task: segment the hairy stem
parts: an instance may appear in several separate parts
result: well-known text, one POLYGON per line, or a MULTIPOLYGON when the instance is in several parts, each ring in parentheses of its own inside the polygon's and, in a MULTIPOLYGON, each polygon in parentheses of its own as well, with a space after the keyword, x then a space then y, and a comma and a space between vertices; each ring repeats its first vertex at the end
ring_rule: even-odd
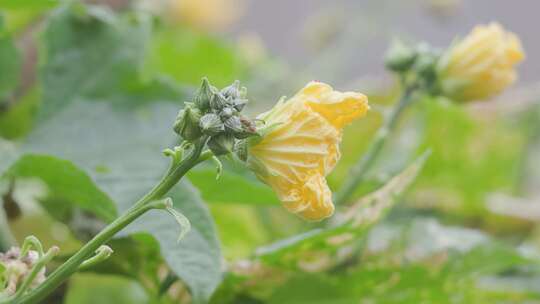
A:
POLYGON ((374 163, 384 146, 389 136, 394 130, 401 115, 410 103, 411 103, 413 95, 417 87, 413 85, 408 85, 402 94, 399 101, 392 111, 388 119, 386 119, 382 127, 378 131, 373 142, 369 147, 367 151, 350 170, 347 178, 343 186, 338 191, 335 196, 335 202, 337 205, 346 203, 350 199, 354 192, 364 179, 366 174, 374 163))
POLYGON ((176 166, 169 171, 159 183, 128 210, 101 231, 63 264, 54 271, 42 284, 19 299, 16 299, 12 304, 23 304, 38 303, 49 294, 57 288, 70 276, 77 271, 80 265, 86 260, 94 254, 97 249, 108 241, 116 234, 136 219, 155 207, 151 202, 161 199, 189 170, 198 164, 212 157, 212 153, 208 151, 202 152, 207 140, 206 136, 198 141, 189 155, 176 166))

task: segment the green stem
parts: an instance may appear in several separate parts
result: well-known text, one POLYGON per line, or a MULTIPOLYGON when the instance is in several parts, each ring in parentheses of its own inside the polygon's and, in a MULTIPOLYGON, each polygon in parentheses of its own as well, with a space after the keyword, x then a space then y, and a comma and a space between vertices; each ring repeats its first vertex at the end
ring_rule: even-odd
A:
POLYGON ((175 275, 171 273, 169 273, 162 283, 160 285, 158 293, 158 298, 161 298, 169 289, 178 279, 179 278, 175 275))
POLYGON ((408 105, 411 103, 413 95, 417 88, 415 85, 407 85, 397 105, 393 109, 388 119, 386 119, 382 127, 378 131, 373 142, 369 147, 368 150, 351 169, 343 186, 338 191, 335 196, 335 202, 337 205, 346 203, 351 197, 356 189, 365 178, 366 174, 374 163, 384 146, 389 136, 394 130, 401 115, 408 105))
POLYGON ((13 304, 23 304, 38 303, 50 293, 60 286, 67 278, 77 271, 80 265, 91 256, 102 245, 108 241, 117 233, 143 214, 156 207, 149 202, 161 199, 189 170, 198 164, 212 157, 213 154, 209 151, 202 152, 208 138, 204 137, 197 142, 194 147, 189 156, 184 159, 172 170, 149 192, 144 196, 127 211, 111 223, 101 231, 63 264, 59 267, 39 286, 21 298, 13 302, 13 304))

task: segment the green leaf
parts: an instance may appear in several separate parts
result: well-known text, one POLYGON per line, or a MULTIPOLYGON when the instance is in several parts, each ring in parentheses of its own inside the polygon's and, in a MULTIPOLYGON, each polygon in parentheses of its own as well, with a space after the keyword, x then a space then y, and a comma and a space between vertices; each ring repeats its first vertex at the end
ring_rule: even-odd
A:
POLYGON ((87 174, 76 167, 73 163, 50 156, 42 155, 24 155, 12 165, 4 175, 8 178, 38 178, 46 184, 49 192, 47 195, 49 202, 52 198, 60 204, 49 205, 44 204, 50 213, 58 218, 66 220, 66 213, 72 213, 69 203, 92 213, 106 221, 112 221, 117 215, 116 208, 114 204, 108 196, 97 188, 94 183, 87 174))
MULTIPOLYGON (((87 170, 97 184, 111 196, 121 209, 125 210, 154 185, 158 182, 165 169, 168 160, 160 153, 172 141, 170 124, 174 119, 177 107, 173 104, 159 103, 151 104, 136 111, 123 111, 106 103, 79 102, 65 108, 56 115, 56 119, 45 122, 30 136, 26 149, 59 155, 71 160, 87 170)), ((181 187, 169 194, 178 210, 190 220, 193 226, 191 230, 180 243, 177 242, 178 226, 173 218, 165 212, 153 212, 131 225, 123 235, 131 231, 143 231, 151 233, 160 242, 163 255, 173 270, 189 287, 198 301, 206 301, 221 279, 221 255, 212 220, 200 198, 186 179, 181 187)))
POLYGON ((221 251, 212 219, 197 190, 186 181, 183 181, 172 190, 168 195, 172 199, 175 209, 183 214, 190 220, 192 227, 190 232, 178 243, 178 225, 172 216, 163 211, 157 211, 144 215, 122 233, 124 235, 135 232, 149 232, 159 241, 162 253, 169 266, 190 288, 195 303, 206 303, 222 279, 221 251))
POLYGON ((141 66, 152 27, 149 16, 142 14, 133 14, 122 17, 115 16, 112 12, 100 7, 88 6, 77 3, 63 6, 50 18, 42 38, 44 53, 46 57, 40 71, 43 89, 43 100, 44 106, 41 112, 41 117, 45 118, 62 108, 65 104, 72 102, 78 98, 91 96, 95 98, 106 96, 130 86, 140 80, 137 72, 141 66))
POLYGON ((20 56, 10 35, 7 33, 2 16, 0 14, 0 71, 3 71, 0 74, 0 105, 7 100, 6 98, 10 97, 13 91, 19 83, 20 67, 20 56))
POLYGON ((429 153, 425 153, 406 169, 398 175, 394 177, 378 190, 361 199, 346 210, 338 224, 330 228, 313 230, 259 249, 257 253, 260 259, 267 264, 305 271, 322 270, 334 266, 341 261, 338 255, 340 249, 353 243, 366 236, 368 230, 384 216, 394 205, 400 196, 415 179, 422 167, 429 153))

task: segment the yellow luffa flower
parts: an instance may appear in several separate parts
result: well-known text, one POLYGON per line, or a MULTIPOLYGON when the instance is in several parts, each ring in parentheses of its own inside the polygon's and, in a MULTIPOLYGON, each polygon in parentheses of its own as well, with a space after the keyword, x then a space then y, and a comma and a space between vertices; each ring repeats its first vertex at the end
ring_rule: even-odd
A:
POLYGON ((274 108, 258 117, 265 122, 270 129, 259 142, 249 147, 248 162, 260 180, 271 186, 287 209, 305 219, 312 220, 320 220, 332 215, 334 208, 332 201, 332 195, 325 178, 335 166, 340 157, 339 144, 341 140, 343 127, 355 119, 364 116, 369 108, 366 96, 358 93, 334 91, 329 85, 318 82, 311 82, 289 100, 280 100, 274 108))
POLYGON ((442 90, 448 96, 460 101, 479 100, 486 99, 498 94, 515 81, 517 76, 514 66, 524 59, 524 53, 519 38, 513 33, 505 31, 497 22, 486 25, 476 26, 469 35, 450 48, 442 58, 438 67, 442 90))
POLYGON ((171 13, 174 19, 185 23, 195 28, 206 31, 219 31, 228 27, 232 24, 243 14, 245 6, 244 0, 171 0, 171 13))

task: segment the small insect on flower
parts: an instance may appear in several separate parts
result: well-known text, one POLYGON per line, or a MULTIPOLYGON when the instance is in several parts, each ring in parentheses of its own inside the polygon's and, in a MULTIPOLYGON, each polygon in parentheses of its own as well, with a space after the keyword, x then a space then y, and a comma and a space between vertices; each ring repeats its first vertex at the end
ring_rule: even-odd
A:
POLYGON ((457 101, 484 100, 500 93, 515 81, 517 77, 515 66, 524 59, 525 55, 519 38, 513 33, 506 31, 497 23, 492 23, 488 25, 482 25, 475 27, 469 35, 451 47, 442 57, 437 67, 439 76, 441 89, 445 95, 450 97, 457 101))
POLYGON ((282 99, 273 109, 268 112, 262 114, 257 118, 265 122, 265 126, 259 130, 260 138, 252 138, 248 147, 248 163, 260 180, 271 186, 287 209, 307 220, 321 220, 332 215, 334 210, 332 195, 325 178, 335 166, 340 157, 339 144, 342 137, 342 129, 353 120, 365 115, 369 109, 367 97, 362 94, 351 92, 339 92, 332 89, 329 85, 318 82, 310 82, 292 98, 286 101, 282 99))

